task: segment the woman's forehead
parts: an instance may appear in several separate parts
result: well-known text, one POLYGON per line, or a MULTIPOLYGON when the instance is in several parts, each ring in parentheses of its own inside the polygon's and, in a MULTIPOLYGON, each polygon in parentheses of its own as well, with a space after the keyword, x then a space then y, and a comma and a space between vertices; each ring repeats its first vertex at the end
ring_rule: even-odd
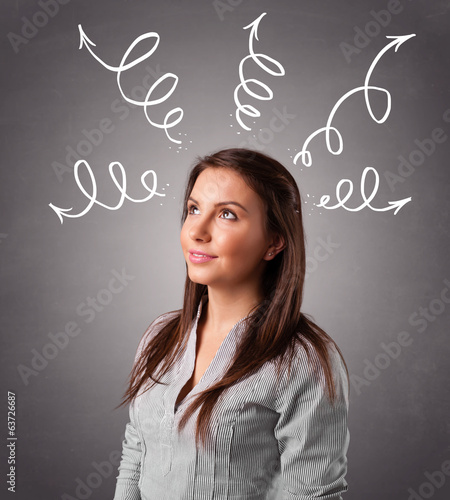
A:
POLYGON ((199 196, 202 195, 219 197, 233 195, 250 196, 256 194, 247 184, 241 175, 232 169, 224 167, 208 167, 200 173, 196 180, 191 193, 192 197, 197 192, 199 196))
POLYGON ((265 210, 265 204, 258 194, 249 186, 241 175, 233 169, 225 167, 209 167, 202 171, 199 175, 190 194, 190 198, 200 203, 205 203, 218 204, 232 201, 243 205, 248 212, 265 210))

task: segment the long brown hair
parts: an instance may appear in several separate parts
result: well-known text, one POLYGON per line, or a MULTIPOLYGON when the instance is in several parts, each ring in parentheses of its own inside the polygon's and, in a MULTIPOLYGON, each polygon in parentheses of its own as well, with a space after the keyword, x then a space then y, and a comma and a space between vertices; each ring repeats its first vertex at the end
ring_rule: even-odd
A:
MULTIPOLYGON (((329 336, 301 311, 305 273, 305 241, 300 193, 294 178, 285 167, 272 158, 259 152, 246 149, 227 149, 199 159, 190 172, 185 192, 182 221, 186 220, 188 199, 200 173, 208 168, 227 168, 237 172, 260 197, 265 206, 267 230, 281 236, 285 244, 285 249, 266 265, 263 277, 263 299, 245 321, 245 332, 238 346, 234 357, 222 379, 196 396, 181 419, 180 428, 184 426, 195 411, 200 409, 197 418, 196 439, 202 441, 206 440, 214 406, 225 390, 243 378, 255 372, 268 361, 277 360, 279 369, 286 358, 291 365, 296 345, 304 348, 309 360, 312 348, 317 355, 327 392, 332 404, 337 396, 328 348, 334 347, 341 357, 348 375, 348 371, 340 349, 329 336)), ((123 398, 122 405, 133 401, 143 386, 147 390, 157 383, 183 353, 187 344, 187 338, 202 297, 207 291, 207 287, 193 282, 186 276, 183 308, 144 347, 132 370, 128 388, 123 398)))

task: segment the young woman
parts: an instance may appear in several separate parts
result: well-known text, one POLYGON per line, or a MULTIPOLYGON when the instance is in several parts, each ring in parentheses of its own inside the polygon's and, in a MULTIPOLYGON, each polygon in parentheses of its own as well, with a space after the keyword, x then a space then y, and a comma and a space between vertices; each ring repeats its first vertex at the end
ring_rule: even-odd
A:
POLYGON ((227 149, 202 158, 191 171, 185 193, 181 244, 187 267, 183 309, 160 316, 148 329, 141 340, 123 404, 130 403, 130 421, 127 425, 114 500, 287 499, 341 499, 347 487, 344 477, 347 469, 346 455, 349 439, 347 425, 348 393, 348 372, 340 350, 330 337, 301 312, 302 296, 305 273, 305 252, 300 195, 294 178, 279 162, 261 153, 244 149, 227 149))

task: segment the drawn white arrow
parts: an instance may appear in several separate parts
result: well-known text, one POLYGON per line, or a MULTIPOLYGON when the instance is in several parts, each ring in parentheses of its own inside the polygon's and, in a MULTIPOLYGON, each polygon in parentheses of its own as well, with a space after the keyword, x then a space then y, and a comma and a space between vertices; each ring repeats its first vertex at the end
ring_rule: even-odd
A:
POLYGON ((340 180, 336 187, 336 198, 338 201, 335 205, 331 206, 327 205, 330 200, 330 195, 323 195, 316 206, 331 210, 336 209, 341 207, 348 211, 356 212, 361 210, 365 207, 367 207, 374 211, 382 212, 392 210, 394 210, 394 216, 407 203, 411 201, 411 197, 396 201, 388 201, 389 206, 381 208, 373 207, 370 203, 374 198, 377 193, 379 185, 379 175, 375 168, 371 167, 366 167, 362 174, 360 187, 362 197, 364 201, 359 207, 351 208, 344 205, 353 194, 353 182, 349 179, 344 179, 340 180), (373 172, 375 179, 374 187, 371 194, 368 197, 365 192, 366 177, 369 172, 373 172), (348 186, 348 192, 341 198, 341 189, 346 183, 348 186))
POLYGON ((140 35, 136 40, 134 40, 124 55, 119 66, 113 66, 109 65, 96 55, 91 48, 91 46, 96 47, 96 44, 90 40, 82 28, 81 24, 78 25, 80 36, 80 40, 79 49, 82 49, 83 45, 84 45, 94 58, 107 69, 114 72, 126 71, 150 57, 155 51, 159 44, 160 38, 159 34, 155 32, 151 32, 140 35), (155 38, 156 40, 154 46, 147 52, 138 58, 125 65, 123 64, 134 47, 141 41, 148 38, 155 38))
POLYGON ((126 51, 121 60, 119 66, 113 66, 104 62, 92 49, 96 44, 90 40, 84 31, 81 25, 78 25, 80 36, 79 50, 85 47, 94 58, 103 66, 110 71, 117 73, 117 84, 120 92, 124 100, 130 103, 144 108, 144 112, 147 120, 151 125, 157 128, 164 129, 167 137, 174 143, 181 144, 181 141, 171 137, 168 130, 178 124, 182 120, 184 113, 180 106, 169 111, 166 115, 163 123, 154 122, 150 117, 148 113, 148 107, 162 103, 172 95, 178 83, 178 76, 172 73, 167 73, 158 78, 150 88, 147 93, 143 101, 129 98, 124 92, 121 85, 121 76, 123 72, 128 70, 142 62, 151 56, 155 51, 159 44, 160 38, 159 34, 155 32, 151 32, 140 35, 129 47, 126 51), (127 63, 126 62, 133 49, 142 41, 151 38, 155 39, 154 45, 149 50, 139 57, 127 63), (173 79, 172 85, 162 97, 152 100, 151 97, 156 88, 160 86, 165 79, 173 79), (171 122, 170 118, 174 115, 178 115, 171 122))
POLYGON ((263 82, 253 78, 247 79, 245 78, 243 69, 245 61, 249 59, 253 60, 258 66, 268 73, 274 76, 283 76, 285 73, 284 67, 276 60, 262 53, 255 53, 254 48, 254 39, 259 40, 258 35, 259 22, 267 13, 263 13, 251 23, 242 29, 250 28, 249 41, 249 55, 245 56, 240 62, 239 67, 239 74, 240 84, 234 89, 234 100, 237 108, 235 113, 236 119, 240 126, 245 130, 250 131, 251 127, 247 126, 243 121, 241 117, 241 113, 254 118, 261 116, 260 111, 250 104, 242 104, 239 99, 239 91, 242 87, 248 95, 259 100, 271 100, 273 97, 273 92, 269 86, 263 82), (248 86, 250 82, 264 91, 263 95, 257 93, 248 86), (277 69, 276 71, 262 61, 271 62, 277 69))
POLYGON ((101 206, 106 209, 111 210, 117 210, 122 206, 125 199, 135 203, 142 203, 151 199, 154 195, 163 197, 166 195, 156 192, 157 184, 157 179, 156 174, 153 170, 149 170, 143 173, 141 177, 141 183, 149 194, 145 198, 139 199, 135 199, 129 196, 126 191, 127 185, 126 173, 124 168, 121 163, 117 162, 110 163, 109 168, 109 173, 115 185, 118 189, 120 193, 120 198, 118 202, 115 206, 109 206, 97 200, 97 187, 95 177, 90 166, 86 160, 78 160, 74 166, 74 176, 77 184, 80 190, 85 196, 90 201, 84 210, 76 214, 70 214, 74 207, 68 208, 61 208, 56 206, 51 203, 49 205, 55 212, 59 218, 62 225, 63 217, 70 218, 78 218, 83 216, 90 211, 94 204, 101 206), (79 177, 79 169, 80 165, 84 165, 89 175, 91 186, 91 194, 86 190, 79 177), (153 187, 148 186, 146 179, 148 175, 152 175, 153 181, 153 187), (114 171, 115 166, 119 169, 121 180, 118 180, 114 171))
POLYGON ((312 133, 305 141, 300 152, 296 154, 293 161, 295 165, 300 157, 304 166, 309 167, 312 165, 312 159, 310 151, 307 148, 312 139, 324 131, 325 139, 328 151, 334 155, 340 155, 343 149, 343 139, 339 130, 331 125, 335 115, 340 106, 352 95, 358 92, 364 92, 366 106, 370 116, 376 123, 383 123, 389 116, 391 109, 391 95, 388 90, 383 88, 369 85, 369 81, 377 63, 388 50, 395 47, 395 52, 406 41, 415 36, 415 34, 400 36, 388 36, 394 40, 386 45, 376 56, 370 66, 365 78, 364 85, 351 90, 342 96, 336 103, 332 109, 327 120, 326 126, 319 129, 312 133), (386 94, 386 110, 383 116, 379 120, 375 117, 370 104, 369 91, 378 91, 386 94), (334 133, 337 139, 337 148, 333 150, 330 137, 330 132, 334 133))
MULTIPOLYGON (((375 122, 379 123, 383 123, 388 117, 390 113, 390 105, 386 112, 381 119, 377 119, 374 114, 371 107, 368 92, 370 89, 369 85, 369 81, 371 77, 376 65, 383 55, 389 50, 395 46, 395 53, 400 46, 408 40, 415 36, 415 34, 408 34, 410 35, 394 36, 388 36, 385 38, 393 39, 393 41, 384 47, 377 55, 370 66, 365 79, 364 86, 364 94, 366 106, 371 117, 375 122)), ((388 95, 390 100, 390 94, 388 95)))

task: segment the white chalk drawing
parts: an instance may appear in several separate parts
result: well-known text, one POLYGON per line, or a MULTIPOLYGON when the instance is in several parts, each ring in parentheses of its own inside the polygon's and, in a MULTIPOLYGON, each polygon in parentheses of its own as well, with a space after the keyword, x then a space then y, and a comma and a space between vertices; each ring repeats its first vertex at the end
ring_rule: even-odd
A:
POLYGON ((330 195, 323 195, 316 206, 328 209, 336 209, 341 207, 348 211, 356 212, 361 210, 365 207, 367 207, 374 211, 382 212, 392 210, 394 210, 394 215, 407 203, 411 201, 411 197, 396 201, 389 201, 387 207, 379 208, 373 207, 370 203, 374 198, 377 193, 379 185, 379 175, 376 169, 372 167, 366 167, 362 173, 360 189, 363 202, 360 206, 353 208, 347 207, 345 204, 352 195, 353 191, 353 182, 348 179, 344 179, 340 180, 336 187, 336 198, 339 202, 332 206, 327 205, 330 200, 330 195), (374 187, 371 194, 367 197, 365 190, 366 182, 366 177, 369 172, 373 172, 375 179, 374 187), (341 195, 341 189, 346 183, 348 186, 348 190, 342 199, 341 195))
POLYGON ((373 61, 366 75, 364 85, 351 90, 341 97, 334 106, 328 118, 326 126, 319 129, 312 133, 305 141, 300 152, 294 158, 294 165, 301 156, 303 165, 307 167, 312 166, 312 159, 310 151, 307 148, 312 139, 321 133, 325 133, 325 140, 328 151, 334 155, 338 155, 342 153, 343 149, 343 141, 342 136, 337 128, 331 126, 332 121, 337 111, 343 102, 352 95, 358 92, 364 92, 365 103, 368 111, 372 119, 379 124, 384 123, 387 119, 391 110, 391 95, 388 90, 383 88, 369 85, 370 78, 376 65, 383 55, 391 48, 395 47, 395 52, 406 41, 415 36, 414 34, 399 36, 388 36, 386 37, 394 39, 379 52, 373 61), (370 102, 369 95, 369 91, 378 91, 386 94, 386 110, 382 117, 377 119, 374 114, 370 102), (331 131, 335 134, 338 142, 338 147, 334 150, 331 145, 330 136, 331 131))
POLYGON ((91 46, 97 46, 86 35, 81 25, 78 25, 80 36, 80 41, 79 50, 84 45, 94 58, 108 70, 117 73, 117 84, 120 92, 124 100, 129 103, 138 106, 143 107, 145 115, 149 123, 153 126, 164 130, 169 140, 180 145, 182 140, 177 140, 171 137, 168 130, 176 125, 182 120, 184 112, 182 108, 177 107, 169 111, 166 115, 163 123, 158 123, 152 120, 149 115, 148 108, 166 101, 173 93, 178 83, 178 76, 172 73, 167 73, 158 78, 149 89, 143 101, 141 101, 127 97, 123 91, 121 84, 121 77, 122 73, 137 65, 151 56, 155 51, 159 44, 160 38, 159 34, 155 32, 150 32, 143 34, 133 41, 121 59, 119 66, 112 66, 106 63, 93 52, 91 46), (152 37, 155 41, 153 47, 141 56, 129 62, 126 61, 131 52, 141 41, 152 37), (153 92, 167 79, 172 80, 172 85, 165 95, 157 99, 151 99, 153 92))
MULTIPOLYGON (((377 55, 370 66, 365 78, 364 85, 351 90, 345 94, 337 101, 329 115, 326 126, 319 129, 312 133, 305 141, 300 152, 296 154, 293 161, 295 165, 300 157, 304 166, 309 167, 312 165, 312 157, 310 152, 307 148, 312 139, 322 133, 325 133, 325 140, 328 151, 334 155, 340 155, 343 150, 343 139, 341 134, 338 129, 332 126, 333 119, 338 109, 350 96, 359 92, 364 92, 364 97, 367 110, 370 116, 375 122, 380 124, 386 122, 391 110, 391 103, 392 99, 389 91, 383 88, 370 85, 369 82, 376 65, 381 58, 389 49, 395 48, 395 53, 402 44, 416 35, 414 34, 399 36, 386 36, 393 41, 388 43, 377 55), (370 102, 369 91, 376 91, 384 93, 386 97, 386 109, 383 115, 379 119, 375 116, 370 102), (330 137, 332 132, 337 140, 337 147, 333 150, 330 137)), ((372 167, 367 167, 364 171, 361 178, 361 193, 364 201, 359 207, 351 209, 345 206, 345 202, 350 198, 353 191, 353 183, 348 179, 344 179, 339 182, 336 188, 336 196, 338 203, 333 206, 327 206, 330 197, 327 195, 322 196, 320 203, 316 206, 328 209, 335 209, 341 207, 350 211, 358 211, 366 207, 376 211, 385 211, 395 209, 394 215, 407 203, 411 201, 411 197, 392 202, 388 202, 390 206, 381 209, 372 207, 369 203, 374 197, 377 192, 379 184, 379 177, 377 171, 372 167), (365 191, 365 180, 369 171, 374 172, 375 176, 375 187, 368 199, 366 198, 365 191), (341 189, 344 184, 348 184, 349 190, 342 200, 340 194, 341 189)))
POLYGON ((273 93, 270 87, 266 84, 256 79, 252 78, 246 79, 244 76, 244 63, 249 59, 253 60, 258 66, 271 75, 276 76, 283 76, 285 73, 284 67, 276 60, 262 53, 255 53, 253 45, 254 39, 258 40, 258 27, 261 20, 267 13, 263 13, 258 18, 242 29, 251 28, 249 36, 249 54, 242 59, 239 65, 239 74, 240 84, 235 88, 234 95, 234 100, 237 107, 235 115, 237 121, 244 130, 250 131, 251 127, 247 126, 243 121, 240 114, 242 113, 253 118, 261 116, 261 112, 253 106, 248 104, 241 104, 239 97, 239 91, 242 87, 248 95, 259 100, 271 100, 273 97, 273 93), (265 92, 261 95, 250 89, 248 84, 254 84, 265 92), (271 62, 277 69, 273 69, 262 61, 271 62))
POLYGON ((141 177, 141 185, 150 193, 145 198, 139 199, 135 199, 127 194, 127 181, 125 169, 120 162, 111 162, 109 166, 109 172, 112 180, 120 193, 120 198, 118 202, 115 206, 109 206, 97 200, 97 186, 95 177, 89 164, 86 160, 78 160, 74 166, 74 176, 77 184, 81 192, 85 195, 89 202, 85 209, 76 214, 68 213, 73 210, 73 207, 69 208, 61 208, 56 206, 51 203, 49 205, 55 212, 59 218, 62 225, 63 217, 70 218, 78 218, 83 216, 90 211, 94 204, 96 204, 108 210, 117 210, 122 206, 125 199, 135 203, 142 203, 148 201, 154 196, 160 196, 164 198, 165 194, 156 192, 157 186, 157 178, 156 173, 152 170, 148 170, 143 173, 141 177), (80 165, 84 165, 89 175, 91 184, 91 194, 86 190, 79 177, 79 169, 80 165), (152 177, 152 188, 148 185, 146 179, 150 174, 152 177), (120 181, 116 176, 114 169, 116 166, 119 170, 120 174, 120 181))

